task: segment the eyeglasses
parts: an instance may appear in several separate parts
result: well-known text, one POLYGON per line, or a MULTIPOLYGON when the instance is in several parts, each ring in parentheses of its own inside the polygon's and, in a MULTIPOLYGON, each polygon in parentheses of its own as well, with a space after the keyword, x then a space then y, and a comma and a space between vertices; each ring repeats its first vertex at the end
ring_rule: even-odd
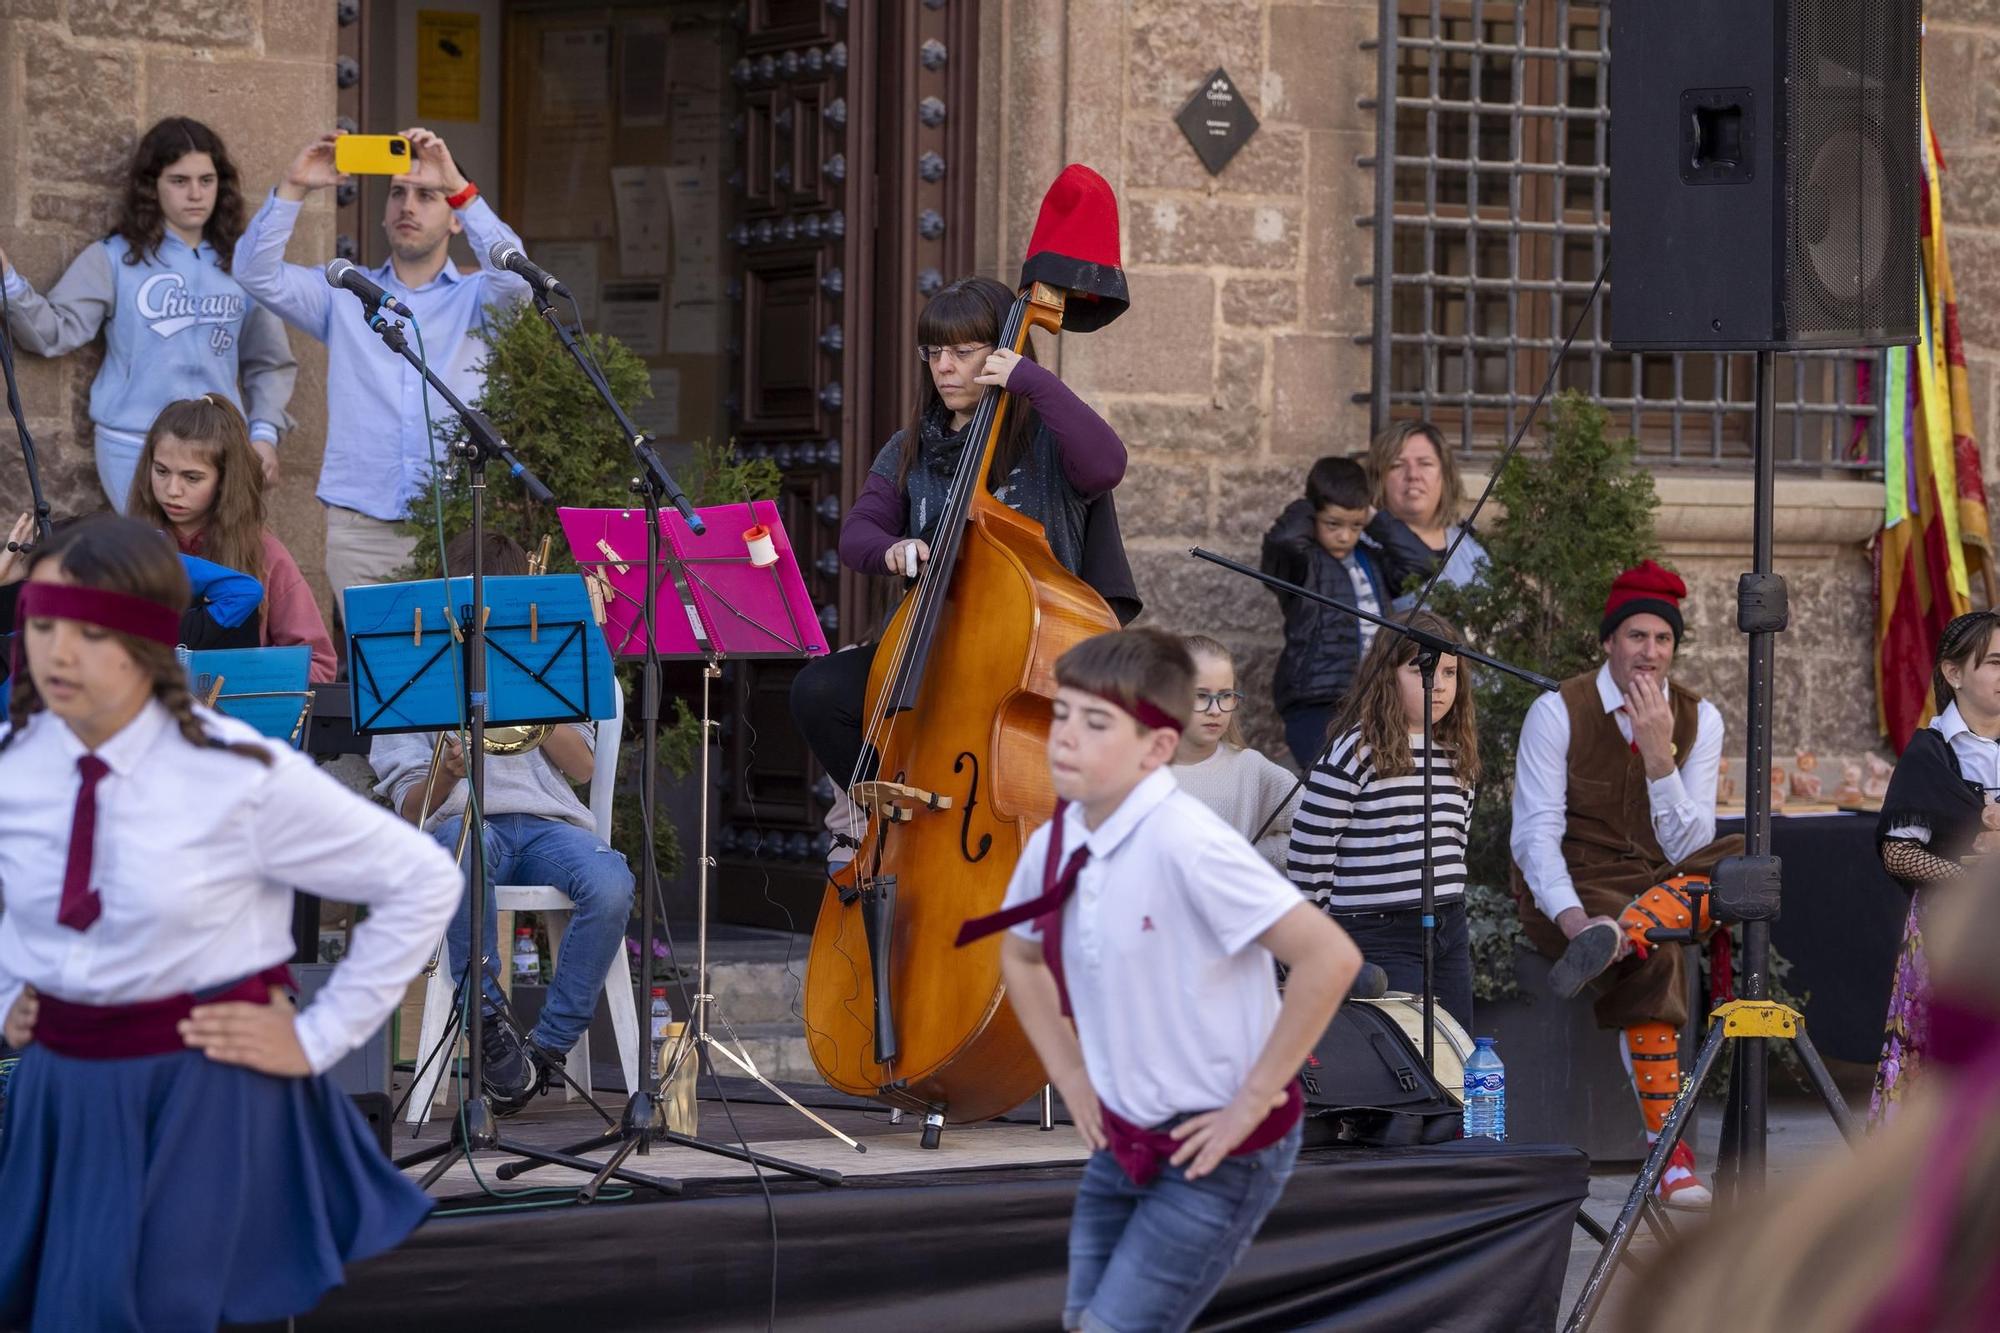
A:
POLYGON ((1199 713, 1210 712, 1211 708, 1224 714, 1235 711, 1245 697, 1243 692, 1234 690, 1218 692, 1196 690, 1194 698, 1195 711, 1199 713))
POLYGON ((996 346, 993 342, 973 345, 964 345, 953 347, 919 344, 916 349, 920 363, 928 365, 936 362, 941 355, 949 355, 954 363, 963 364, 970 362, 981 353, 996 346))

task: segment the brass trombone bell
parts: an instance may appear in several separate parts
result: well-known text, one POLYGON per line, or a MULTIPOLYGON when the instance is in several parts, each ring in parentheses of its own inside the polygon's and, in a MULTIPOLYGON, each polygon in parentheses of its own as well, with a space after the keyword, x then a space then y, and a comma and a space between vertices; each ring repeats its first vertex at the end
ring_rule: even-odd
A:
MULTIPOLYGON (((488 756, 516 756, 530 753, 544 743, 555 724, 488 726, 483 732, 484 750, 488 756)), ((441 801, 437 794, 445 744, 453 732, 440 732, 435 741, 423 788, 425 795, 417 822, 421 829, 441 801)), ((454 859, 462 862, 470 824, 469 818, 462 823, 454 859)))

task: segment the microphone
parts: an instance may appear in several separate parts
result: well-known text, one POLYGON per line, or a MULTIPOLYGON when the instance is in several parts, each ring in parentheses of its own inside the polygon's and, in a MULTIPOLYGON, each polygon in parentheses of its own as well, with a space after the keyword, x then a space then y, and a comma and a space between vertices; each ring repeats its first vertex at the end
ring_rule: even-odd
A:
POLYGON ((571 293, 561 281, 528 259, 518 246, 506 241, 498 241, 489 249, 488 259, 495 268, 515 273, 546 294, 571 299, 571 293))
POLYGON ((409 307, 389 294, 348 259, 335 259, 326 266, 325 277, 330 286, 347 290, 358 297, 371 308, 384 307, 405 318, 415 319, 409 307))

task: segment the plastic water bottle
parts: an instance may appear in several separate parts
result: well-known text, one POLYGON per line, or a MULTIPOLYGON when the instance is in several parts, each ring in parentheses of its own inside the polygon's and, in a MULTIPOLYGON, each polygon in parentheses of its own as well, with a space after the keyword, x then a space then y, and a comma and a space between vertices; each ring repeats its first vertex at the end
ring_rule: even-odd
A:
POLYGON ((1505 1141, 1505 1072, 1503 1063, 1494 1048, 1495 1037, 1477 1037, 1475 1048, 1465 1065, 1463 1089, 1464 1095, 1463 1133, 1466 1137, 1486 1136, 1498 1141, 1505 1141))
POLYGON ((666 987, 661 986, 652 988, 650 1015, 651 1048, 652 1069, 658 1070, 662 1052, 672 1039, 671 1026, 673 1022, 673 1015, 668 1001, 666 987))
POLYGON ((532 927, 519 927, 516 932, 513 954, 512 977, 515 984, 539 984, 541 971, 534 933, 532 927))

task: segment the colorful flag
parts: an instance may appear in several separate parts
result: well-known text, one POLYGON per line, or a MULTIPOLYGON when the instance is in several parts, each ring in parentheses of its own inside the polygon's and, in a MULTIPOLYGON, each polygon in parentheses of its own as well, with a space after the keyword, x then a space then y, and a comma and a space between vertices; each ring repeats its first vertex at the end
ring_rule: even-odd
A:
POLYGON ((1880 400, 1884 439, 1885 514, 1874 552, 1877 593, 1877 677, 1879 725, 1899 753, 1932 712, 1930 678, 1936 646, 1946 622, 1970 608, 1969 560, 1990 569, 1989 519, 1978 446, 1972 432, 1969 389, 1943 224, 1940 185, 1941 161, 1931 129, 1926 96, 1923 112, 1923 176, 1918 207, 1924 272, 1919 293, 1919 343, 1887 350, 1880 400))

